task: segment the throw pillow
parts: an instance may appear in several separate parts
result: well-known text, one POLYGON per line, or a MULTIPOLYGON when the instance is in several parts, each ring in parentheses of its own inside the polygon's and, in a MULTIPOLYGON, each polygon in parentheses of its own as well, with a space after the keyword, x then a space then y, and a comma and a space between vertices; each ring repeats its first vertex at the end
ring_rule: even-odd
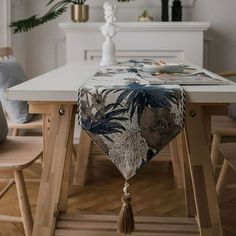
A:
POLYGON ((28 112, 28 106, 27 102, 23 101, 8 101, 5 96, 5 91, 9 88, 24 82, 27 80, 23 70, 20 65, 14 57, 11 57, 0 62, 0 100, 2 104, 4 110, 5 110, 11 121, 19 123, 24 123, 30 120, 32 117, 28 112))

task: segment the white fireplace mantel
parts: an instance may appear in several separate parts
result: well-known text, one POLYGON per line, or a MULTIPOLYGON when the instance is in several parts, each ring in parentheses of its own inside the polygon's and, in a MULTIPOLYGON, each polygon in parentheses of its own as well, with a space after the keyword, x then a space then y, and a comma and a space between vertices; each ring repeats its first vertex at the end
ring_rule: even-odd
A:
MULTIPOLYGON (((210 27, 210 22, 147 22, 143 23, 139 22, 118 22, 117 24, 120 29, 114 40, 116 44, 116 54, 118 59, 145 57, 159 58, 169 61, 187 61, 202 66, 203 62, 203 45, 204 31, 207 31, 210 27)), ((90 60, 94 60, 99 61, 102 53, 102 43, 104 42, 104 38, 99 29, 103 22, 96 22, 92 23, 60 23, 60 28, 67 33, 66 34, 67 62, 90 60)))
MULTIPOLYGON (((120 31, 139 31, 141 32, 146 31, 156 31, 154 32, 161 31, 204 31, 208 30, 210 26, 210 22, 147 22, 117 22, 116 24, 120 27, 120 31)), ((66 32, 88 31, 100 31, 99 27, 103 24, 105 23, 103 22, 96 22, 92 23, 60 23, 59 26, 66 32)))

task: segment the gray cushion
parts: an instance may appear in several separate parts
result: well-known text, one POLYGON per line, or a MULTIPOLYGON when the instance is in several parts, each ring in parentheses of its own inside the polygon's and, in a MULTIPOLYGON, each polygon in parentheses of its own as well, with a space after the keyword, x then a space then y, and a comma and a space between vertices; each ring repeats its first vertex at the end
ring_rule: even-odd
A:
POLYGON ((30 120, 32 116, 28 114, 28 106, 27 102, 19 101, 7 101, 5 97, 5 93, 6 89, 24 82, 27 80, 23 70, 17 61, 14 57, 9 58, 11 59, 7 59, 1 62, 0 63, 0 100, 4 109, 11 120, 11 121, 19 123, 24 123, 30 120))
POLYGON ((229 105, 228 108, 228 113, 229 117, 236 120, 236 103, 233 103, 229 105))
POLYGON ((4 142, 6 139, 8 132, 8 128, 7 123, 4 112, 3 111, 1 103, 0 104, 0 143, 4 142))

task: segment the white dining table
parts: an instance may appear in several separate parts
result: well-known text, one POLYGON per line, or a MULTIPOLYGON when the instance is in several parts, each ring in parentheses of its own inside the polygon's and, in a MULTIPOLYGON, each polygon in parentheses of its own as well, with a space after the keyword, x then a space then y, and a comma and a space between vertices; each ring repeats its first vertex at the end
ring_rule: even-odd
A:
MULTIPOLYGON (((112 236, 117 234, 114 225, 116 217, 112 216, 97 216, 93 215, 87 216, 80 215, 70 216, 66 214, 70 177, 70 170, 76 109, 78 97, 78 89, 98 70, 98 64, 90 62, 69 64, 9 89, 5 92, 8 100, 15 100, 28 101, 30 105, 30 112, 43 114, 44 124, 44 162, 35 216, 34 226, 32 236, 66 235, 91 236, 112 236)), ((236 102, 236 86, 233 82, 227 85, 219 85, 183 86, 186 94, 186 109, 185 130, 181 134, 181 153, 183 159, 187 212, 186 218, 167 218, 141 217, 136 219, 137 223, 135 236, 168 235, 171 231, 175 236, 186 235, 219 236, 223 235, 220 213, 210 159, 209 148, 204 123, 209 123, 209 113, 204 108, 208 107, 212 111, 225 104, 236 102)))

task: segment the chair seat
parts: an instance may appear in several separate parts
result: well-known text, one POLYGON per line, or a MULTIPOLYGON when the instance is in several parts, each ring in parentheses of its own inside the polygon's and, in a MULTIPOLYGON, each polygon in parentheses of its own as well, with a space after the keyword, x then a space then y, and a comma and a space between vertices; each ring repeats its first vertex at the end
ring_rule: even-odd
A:
POLYGON ((25 123, 17 123, 13 122, 8 119, 7 121, 8 123, 8 127, 11 129, 41 129, 43 125, 42 116, 43 115, 39 115, 37 114, 35 115, 34 115, 32 119, 29 122, 25 123))
POLYGON ((232 119, 227 116, 212 116, 212 126, 211 128, 212 134, 217 134, 221 136, 226 136, 231 135, 231 134, 235 136, 236 128, 236 121, 232 119))
POLYGON ((223 143, 225 144, 220 144, 219 149, 220 151, 228 162, 228 163, 235 172, 236 172, 236 143, 223 143))
POLYGON ((28 166, 33 162, 42 154, 43 146, 43 142, 42 138, 38 137, 8 137, 6 141, 4 143, 0 144, 0 169, 17 169, 17 170, 26 168, 28 166))

